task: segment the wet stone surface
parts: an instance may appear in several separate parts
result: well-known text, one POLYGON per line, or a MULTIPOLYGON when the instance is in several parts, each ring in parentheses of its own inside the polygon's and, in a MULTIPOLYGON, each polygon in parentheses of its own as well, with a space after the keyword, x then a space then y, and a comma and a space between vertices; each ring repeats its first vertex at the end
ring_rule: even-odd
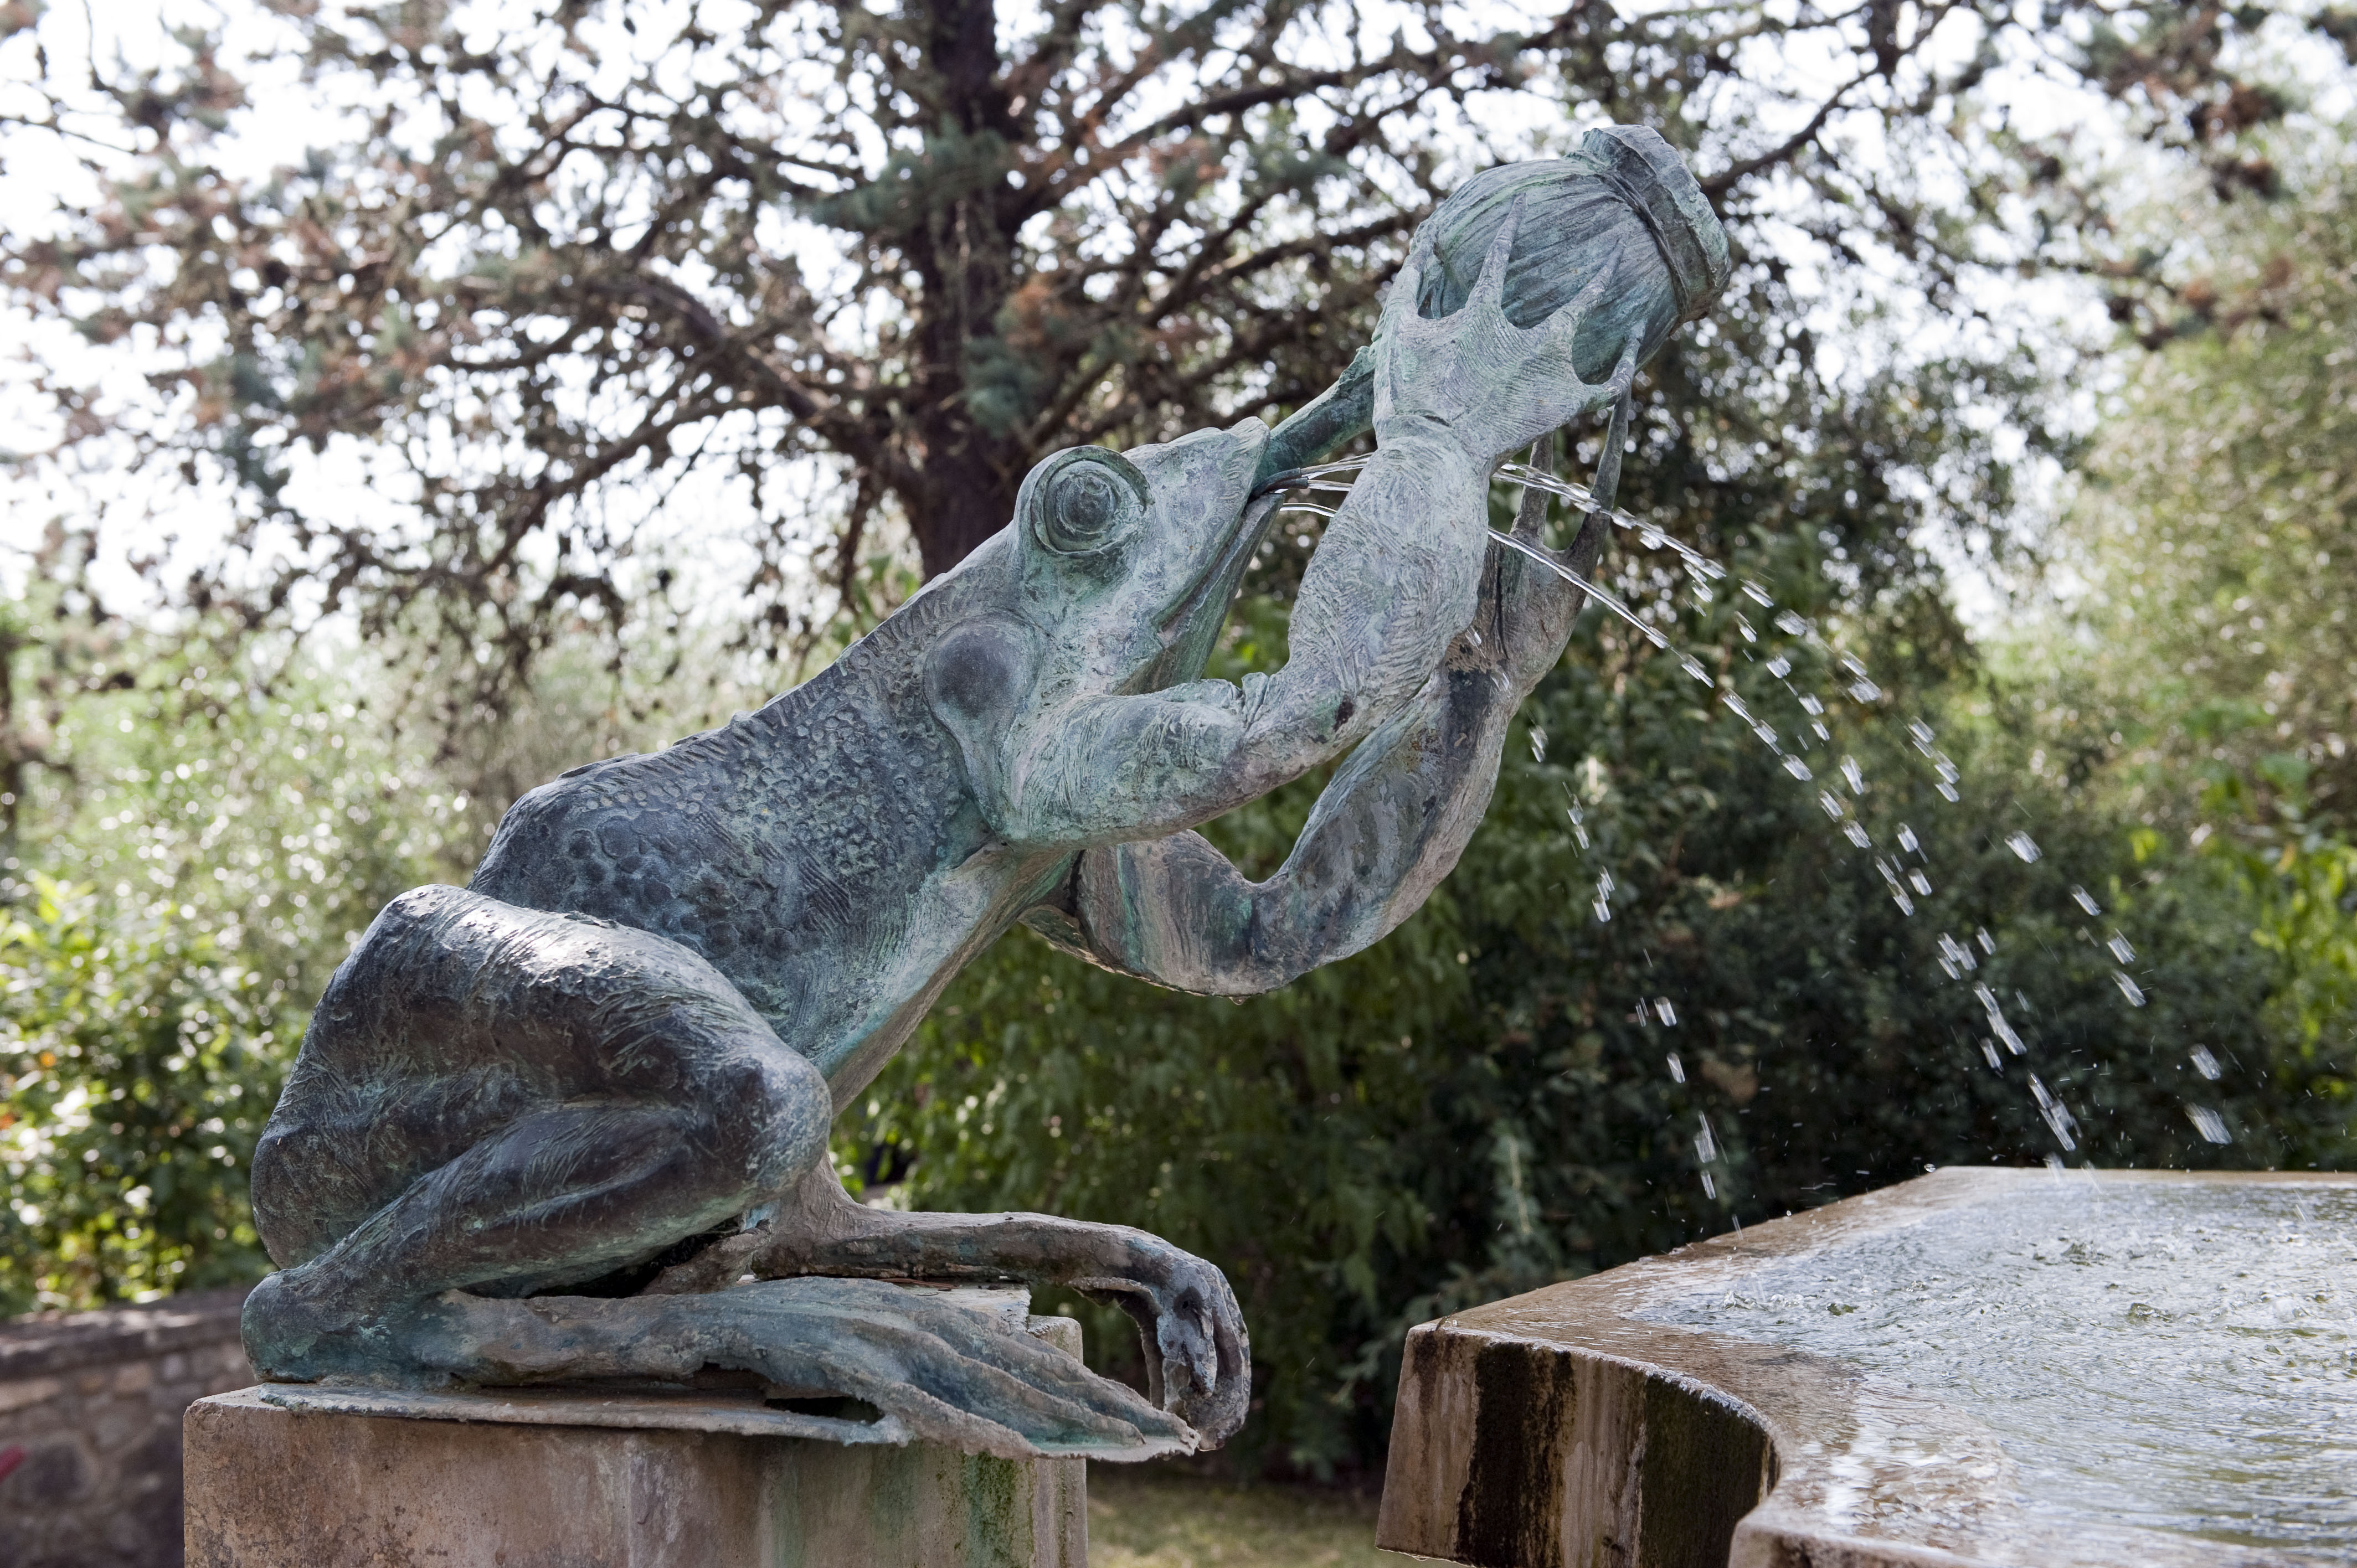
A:
POLYGON ((1922 1224, 1869 1233, 1823 1251, 1755 1264, 1737 1277, 1639 1309, 1637 1318, 1813 1351, 1961 1411, 1995 1434, 2011 1461, 2027 1520, 2057 1528, 2124 1527, 2332 1559, 2357 1557, 2357 1178, 2344 1184, 2100 1183, 2070 1175, 2017 1185, 1999 1200, 1961 1206, 1922 1224))
POLYGON ((2091 1172, 1957 1167, 1420 1326, 1408 1335, 1378 1537, 1383 1547, 1501 1568, 1572 1562, 1894 1568, 1964 1563, 2020 1568, 2277 1568, 2357 1561, 2357 1174, 2091 1172), (1501 1466, 1499 1434, 1544 1445, 1544 1455, 1501 1466), (1531 1393, 1544 1386, 1560 1395, 1541 1413, 1531 1393))

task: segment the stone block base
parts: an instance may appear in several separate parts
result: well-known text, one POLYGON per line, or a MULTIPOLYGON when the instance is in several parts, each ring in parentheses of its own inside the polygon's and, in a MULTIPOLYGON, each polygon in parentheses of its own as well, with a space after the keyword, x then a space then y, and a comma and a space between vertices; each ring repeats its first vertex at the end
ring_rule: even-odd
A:
POLYGON ((438 1419, 293 1407, 256 1388, 198 1402, 186 1417, 187 1563, 199 1568, 1086 1568, 1084 1459, 1010 1461, 926 1445, 861 1444, 742 1432, 558 1424, 438 1419))

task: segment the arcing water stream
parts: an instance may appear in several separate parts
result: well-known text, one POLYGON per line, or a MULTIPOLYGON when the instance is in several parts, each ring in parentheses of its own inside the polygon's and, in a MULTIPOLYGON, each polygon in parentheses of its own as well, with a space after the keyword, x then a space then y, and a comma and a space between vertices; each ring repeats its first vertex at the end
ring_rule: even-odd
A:
MULTIPOLYGON (((1850 755, 1834 760, 1824 698, 1793 685, 1794 661, 1787 652, 1765 649, 1762 633, 1739 608, 1733 615, 1749 660, 1755 647, 1768 653, 1763 668, 1790 696, 1799 714, 1791 750, 1775 726, 1638 611, 1533 544, 1493 529, 1492 542, 1529 558, 1570 583, 1706 686, 1796 783, 1816 784, 1817 773, 1801 753, 1822 746, 1849 797, 1821 785, 1816 798, 1829 822, 1856 851, 1867 854, 1901 916, 1910 918, 1934 888, 1921 841, 1905 822, 1896 826, 1890 851, 1882 854, 1855 805, 1868 790, 1862 766, 1850 755)), ((1525 463, 1501 464, 1496 477, 1512 486, 1564 499, 1578 512, 1602 515, 1648 550, 1671 552, 1699 609, 1711 606, 1728 569, 1656 527, 1614 508, 1598 508, 1589 489, 1525 463)), ((1976 976, 1982 959, 1996 954, 1997 940, 1983 927, 1966 942, 1943 930, 1937 942, 1939 966, 1951 984, 1970 985, 1988 1030, 1980 1046, 1991 1069, 2004 1075, 2007 1058, 2028 1058, 2031 1049, 1990 986, 1976 976)), ((1807 648, 1847 678, 1838 692, 1867 711, 1884 695, 1861 661, 1833 648, 1813 622, 1776 602, 1756 581, 1739 582, 1738 593, 1762 612, 1774 630, 1807 648)), ((2063 1155, 2079 1152, 2083 1131, 2070 1110, 2034 1070, 2026 1073, 2027 1089, 2059 1147, 2047 1163, 2061 1169, 2063 1155)), ((1908 724, 1909 740, 1932 769, 1933 786, 1944 801, 1961 803, 1961 769, 1939 748, 1932 726, 1918 717, 1908 724)), ((2126 967, 2136 956, 2127 938, 2115 928, 2107 943, 2115 985, 2129 1006, 2143 1007, 2147 995, 2126 967)), ((1301 471, 1295 478, 1303 489, 1346 493, 1361 460, 1343 460, 1301 471)), ((1705 1195, 1717 1195, 1712 1171, 1720 1151, 1706 1112, 1694 1140, 1705 1195)), ((2222 1144, 2230 1135, 2216 1111, 2189 1103, 2187 1114, 2205 1140, 2222 1144)), ((1598 921, 1609 920, 1617 886, 1609 866, 1598 866, 1592 911, 1598 921)), ((1674 1004, 1665 998, 1640 998, 1635 1009, 1641 1023, 1674 1026, 1674 1004)), ((2025 865, 2040 858, 2041 851, 2027 832, 2016 830, 2003 843, 2025 865)), ((1590 858, 1591 842, 1576 797, 1567 820, 1583 858, 1590 858)), ((2207 1080, 2220 1076, 2214 1056, 2196 1046, 2193 1062, 2207 1080)), ((2083 887, 2071 892, 2083 913, 2099 918, 2102 908, 2083 887)), ((1334 508, 1298 499, 1281 509, 1331 517, 1334 508)), ((1665 1059, 1674 1080, 1685 1082, 1682 1060, 1674 1051, 1665 1059)), ((1544 761, 1544 736, 1533 734, 1534 755, 1544 761)))

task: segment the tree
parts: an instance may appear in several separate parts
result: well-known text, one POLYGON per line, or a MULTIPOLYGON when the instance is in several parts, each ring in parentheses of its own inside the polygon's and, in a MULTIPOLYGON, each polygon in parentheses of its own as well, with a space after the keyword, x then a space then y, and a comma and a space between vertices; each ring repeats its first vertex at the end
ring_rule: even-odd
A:
POLYGON ((2357 560, 2357 369, 2346 347, 2357 311, 2357 188, 2349 178, 2350 126, 2309 124, 2254 146, 2272 174, 2265 191, 2183 182, 2157 190, 2132 231, 2159 257, 2170 310, 2132 328, 2156 349, 2135 361, 2094 438, 2056 542, 2064 602, 2007 653, 2046 694, 2024 723, 2036 768, 2076 780, 2156 845, 2189 846, 2237 892, 2235 919, 2269 965, 2262 1032, 2276 1041, 2277 1076, 2315 1097, 2318 1112, 2347 1128, 2357 1089, 2344 1065, 2357 1024, 2357 635, 2348 607, 2357 560))
POLYGON ((2348 607, 2357 582, 2357 366, 2345 347, 2357 323, 2357 187, 2348 175, 2349 133, 2318 125, 2267 161, 2277 172, 2275 200, 2189 186, 2163 191, 2138 226, 2159 240, 2180 309, 2157 351, 2134 365, 2088 456, 2057 551, 2072 597, 2043 656, 2070 671, 2061 708, 2086 707, 2064 724, 2092 742, 2144 821, 2179 836, 2206 824, 2282 844, 2314 830, 2346 840, 2357 827, 2357 628, 2348 607))
POLYGON ((176 60, 77 88, 49 79, 46 54, 22 71, 40 105, 17 132, 84 137, 107 195, 0 246, 0 281, 19 306, 148 359, 153 402, 111 405, 86 376, 50 367, 60 456, 99 447, 231 493, 242 561, 200 563, 183 592, 267 623, 313 593, 378 625, 424 601, 457 647, 490 646, 485 691, 512 681, 568 615, 622 618, 637 521, 703 473, 758 538, 756 640, 806 638, 822 609, 796 569, 814 505, 834 508, 830 576, 847 586, 877 516, 904 523, 931 575, 1003 523, 1017 479, 1042 453, 1071 442, 1137 440, 1252 411, 1275 414, 1318 391, 1349 356, 1406 233, 1440 190, 1483 160, 1544 150, 1594 119, 1654 123, 1685 150, 1735 231, 1744 291, 1788 324, 1799 374, 1814 353, 1789 295, 1792 246, 1762 242, 1757 222, 1807 234, 1837 279, 1879 255, 1940 315, 1972 311, 1968 274, 2045 261, 2094 266, 2086 189, 2059 186, 2047 150, 2024 145, 1970 97, 2002 62, 2108 94, 2147 138, 2236 169, 2240 133, 2280 106, 2240 77, 2254 16, 2190 5, 2062 6, 2034 35, 1998 0, 1790 12, 1757 5, 1626 13, 1591 1, 1482 37, 1458 36, 1440 3, 1054 4, 1018 16, 983 0, 845 6, 771 0, 653 15, 620 1, 551 0, 490 14, 421 0, 381 8, 276 4, 276 43, 237 55, 220 25, 184 31, 176 60), (350 105, 349 138, 255 179, 235 177, 221 155, 259 74, 293 65, 299 91, 350 105), (293 485, 307 453, 365 448, 388 490, 414 496, 405 521, 372 527, 293 485), (2022 193, 2078 227, 2008 228, 2001 204, 2022 193), (1536 134, 1493 129, 1506 98, 1542 107, 1536 134))

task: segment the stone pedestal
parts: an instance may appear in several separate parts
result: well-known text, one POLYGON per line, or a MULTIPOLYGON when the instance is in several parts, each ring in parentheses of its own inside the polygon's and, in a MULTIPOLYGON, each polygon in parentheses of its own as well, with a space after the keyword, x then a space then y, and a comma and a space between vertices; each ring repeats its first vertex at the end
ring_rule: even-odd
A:
MULTIPOLYGON (((768 1397, 753 1387, 659 1392, 554 1389, 431 1392, 267 1383, 192 1404, 185 1420, 186 1543, 188 1568, 1087 1568, 1084 1456, 1012 1461, 910 1442, 898 1420, 849 1402, 768 1397)), ((1081 1325, 1066 1317, 1030 1317, 1021 1286, 951 1289, 944 1297, 1078 1359, 1081 1325)))
POLYGON ((186 1421, 187 1560, 191 1568, 1086 1568, 1084 1459, 1014 1462, 917 1444, 848 1443, 762 1433, 759 1405, 730 1414, 723 1402, 544 1398, 529 1402, 484 1399, 480 1414, 452 1417, 466 1397, 446 1396, 426 1410, 388 1413, 399 1397, 359 1396, 345 1402, 268 1385, 198 1402, 186 1421), (630 1424, 567 1424, 612 1417, 630 1424))

